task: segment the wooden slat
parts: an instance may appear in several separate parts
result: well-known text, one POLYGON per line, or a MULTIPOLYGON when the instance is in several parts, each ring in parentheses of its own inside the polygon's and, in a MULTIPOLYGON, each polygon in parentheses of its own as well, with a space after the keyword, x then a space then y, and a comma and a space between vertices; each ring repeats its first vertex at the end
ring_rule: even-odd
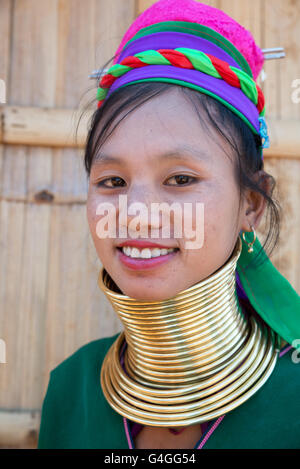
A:
POLYGON ((38 434, 40 422, 40 411, 31 411, 21 410, 8 411, 0 410, 0 448, 16 448, 35 449, 37 445, 38 434))
MULTIPOLYGON (((13 381, 9 379, 8 370, 8 360, 10 360, 10 353, 13 348, 13 339, 15 331, 15 325, 12 320, 8 325, 7 316, 11 315, 6 302, 8 285, 6 281, 12 281, 15 285, 16 279, 14 274, 14 279, 7 277, 7 268, 9 264, 9 254, 6 249, 7 243, 10 233, 9 233, 7 204, 6 203, 3 211, 3 203, 0 202, 0 256, 1 260, 0 265, 0 337, 5 343, 5 354, 6 363, 0 363, 0 394, 1 405, 6 404, 7 395, 13 392, 13 381)), ((11 12, 12 0, 2 0, 0 4, 0 78, 4 80, 6 85, 6 102, 9 98, 10 89, 9 82, 10 48, 12 39, 11 34, 11 12)), ((5 146, 0 143, 0 194, 2 189, 4 181, 4 170, 5 146)), ((0 103, 0 112, 3 107, 0 103)), ((16 274, 16 268, 13 273, 16 274)), ((12 368, 10 372, 12 375, 12 368)), ((0 445, 2 440, 0 439, 0 445)))
MULTIPOLYGON (((6 276, 6 285, 3 300, 6 314, 4 319, 5 337, 7 345, 7 362, 2 373, 6 391, 0 395, 0 408, 14 409, 39 408, 43 391, 43 377, 41 372, 44 364, 44 341, 40 332, 44 331, 45 315, 44 316, 49 256, 48 248, 49 222, 50 205, 24 204, 2 200, 2 221, 7 224, 8 235, 5 239, 5 249, 7 253, 5 266, 6 276), (3 214, 6 210, 6 218, 3 214)), ((55 92, 56 82, 55 77, 57 44, 56 39, 57 3, 50 0, 39 2, 35 0, 25 0, 21 2, 11 2, 11 18, 10 22, 13 26, 10 51, 9 105, 34 106, 55 106, 55 92)), ((34 186, 38 177, 40 185, 48 187, 51 178, 51 150, 44 149, 42 158, 41 149, 11 145, 6 145, 3 164, 3 181, 1 193, 2 197, 16 199, 27 196, 29 188, 34 186)))
MULTIPOLYGON (((80 122, 76 138, 75 133, 79 116, 76 110, 60 109, 16 107, 17 106, 7 106, 2 109, 3 117, 2 122, 3 128, 2 133, 5 144, 56 147, 76 147, 83 148, 86 142, 88 123, 94 111, 86 112, 80 122)), ((300 158, 300 141, 299 122, 296 120, 276 120, 269 118, 268 125, 271 144, 270 149, 265 149, 265 157, 294 158, 300 158)), ((43 150, 46 157, 48 149, 43 150)), ((61 152, 56 152, 57 155, 61 156, 61 152)))
POLYGON ((0 32, 1 36, 0 47, 0 79, 4 80, 6 85, 6 90, 7 94, 6 98, 8 101, 10 89, 9 76, 10 51, 11 39, 11 14, 12 0, 2 0, 0 3, 0 32))
POLYGON ((137 15, 141 14, 142 12, 148 8, 154 3, 155 3, 155 0, 137 0, 137 15))
POLYGON ((88 120, 91 116, 92 112, 86 113, 80 118, 80 112, 76 110, 35 107, 8 106, 4 106, 0 109, 1 125, 0 143, 36 146, 61 147, 69 147, 84 146, 88 127, 88 120), (77 131, 78 120, 80 119, 80 123, 77 131))
MULTIPOLYGON (((265 61, 263 68, 266 75, 266 79, 262 87, 265 98, 266 106, 266 116, 271 116, 275 119, 280 119, 280 97, 281 89, 280 78, 281 72, 280 74, 284 59, 278 59, 276 60, 269 60, 265 61)), ((279 47, 283 46, 280 41, 278 24, 280 20, 274 8, 274 2, 267 0, 263 2, 262 11, 263 18, 262 29, 262 47, 265 48, 279 47)))
POLYGON ((54 207, 52 211, 51 228, 49 250, 53 255, 49 267, 47 296, 46 325, 46 333, 44 337, 46 345, 46 354, 45 367, 43 371, 46 381, 49 371, 61 362, 63 358, 68 356, 78 348, 79 344, 83 344, 100 337, 113 335, 115 331, 120 330, 119 322, 103 292, 98 288, 97 279, 101 264, 95 252, 86 221, 86 207, 79 207, 75 205, 63 210, 59 207, 54 207), (64 236, 62 236, 62 225, 64 229, 64 236), (77 236, 73 235, 77 228, 77 236))
MULTIPOLYGON (((156 0, 137 0, 137 15, 141 13, 155 3, 156 3, 156 0)), ((222 0, 201 0, 201 4, 202 3, 209 5, 210 5, 216 8, 220 8, 220 1, 222 0)), ((196 0, 199 1, 200 3, 200 0, 196 0)))
MULTIPOLYGON (((86 177, 78 149, 62 147, 42 147, 33 143, 37 138, 36 133, 26 145, 6 143, 2 163, 0 218, 1 273, 0 292, 0 337, 5 340, 7 348, 7 364, 1 364, 1 382, 0 405, 1 409, 16 409, 41 408, 49 377, 49 370, 85 343, 105 335, 114 334, 118 329, 118 324, 97 285, 97 273, 101 266, 95 251, 87 257, 89 237, 84 204, 87 190, 86 177), (53 193, 55 205, 51 205, 53 193)), ((84 105, 81 101, 92 87, 91 94, 96 90, 88 75, 112 55, 126 29, 134 17, 134 1, 113 0, 109 5, 104 1, 53 0, 12 2, 4 0, 0 4, 2 15, 5 3, 13 15, 0 16, 0 24, 14 25, 13 33, 8 33, 10 48, 7 68, 10 72, 7 108, 14 107, 40 109, 39 117, 44 109, 65 109, 69 114, 80 112, 84 105)), ((59 132, 62 122, 54 120, 55 131, 50 140, 59 132)), ((46 132, 50 131, 51 125, 48 121, 46 132)), ((0 445, 5 443, 0 436, 0 445)), ((4 52, 2 41, 0 51, 4 52)))
POLYGON ((282 160, 291 159, 299 159, 300 142, 299 121, 295 120, 277 120, 269 118, 267 119, 268 125, 268 129, 270 140, 270 148, 264 149, 264 153, 265 157, 276 157, 282 160))
POLYGON ((44 367, 44 336, 45 306, 47 287, 47 277, 49 257, 49 235, 48 231, 50 207, 34 205, 24 207, 24 204, 1 201, 0 241, 2 250, 1 267, 5 275, 1 275, 0 289, 2 310, 1 319, 1 335, 6 343, 6 363, 1 366, 1 383, 0 408, 34 408, 39 406, 41 391, 42 371, 44 367))
POLYGON ((285 48, 286 58, 278 60, 267 61, 265 68, 267 75, 266 83, 267 89, 266 101, 268 114, 281 119, 294 119, 300 121, 300 104, 293 103, 292 98, 292 94, 293 90, 292 85, 293 80, 300 77, 300 65, 299 61, 300 51, 300 1, 288 0, 284 2, 280 0, 265 0, 263 4, 266 20, 264 31, 265 39, 265 47, 281 46, 285 48))
POLYGON ((289 281, 300 295, 300 245, 299 241, 300 237, 300 178, 299 180, 300 169, 299 160, 288 160, 273 158, 268 158, 265 163, 265 169, 276 178, 276 185, 275 196, 279 202, 282 208, 282 222, 279 243, 270 259, 279 270, 289 281))

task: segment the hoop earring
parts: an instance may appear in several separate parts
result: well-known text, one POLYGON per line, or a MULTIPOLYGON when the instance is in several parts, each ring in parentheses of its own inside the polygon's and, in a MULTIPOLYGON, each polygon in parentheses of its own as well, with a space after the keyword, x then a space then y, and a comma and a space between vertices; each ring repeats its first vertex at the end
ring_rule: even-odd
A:
POLYGON ((243 240, 244 240, 248 247, 248 253, 252 253, 253 251, 253 245, 256 239, 256 234, 255 230, 251 224, 250 226, 254 237, 252 242, 248 243, 245 238, 245 232, 242 233, 243 240))

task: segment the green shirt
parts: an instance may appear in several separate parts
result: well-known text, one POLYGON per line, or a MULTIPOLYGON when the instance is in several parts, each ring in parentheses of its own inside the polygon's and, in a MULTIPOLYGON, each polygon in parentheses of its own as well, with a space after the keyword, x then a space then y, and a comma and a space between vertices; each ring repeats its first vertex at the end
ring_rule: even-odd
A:
MULTIPOLYGON (((80 348, 51 371, 47 390, 43 404, 38 449, 46 448, 105 449, 129 449, 124 426, 124 419, 110 407, 103 394, 100 384, 100 373, 102 362, 110 346, 117 338, 118 334, 111 337, 92 341, 80 348)), ((294 352, 299 361, 299 353, 292 348, 279 358, 271 375, 265 384, 247 401, 232 411, 228 412, 212 433, 209 428, 195 448, 205 439, 204 449, 300 449, 300 365, 291 359, 294 352)), ((211 426, 218 420, 214 419, 211 426)))

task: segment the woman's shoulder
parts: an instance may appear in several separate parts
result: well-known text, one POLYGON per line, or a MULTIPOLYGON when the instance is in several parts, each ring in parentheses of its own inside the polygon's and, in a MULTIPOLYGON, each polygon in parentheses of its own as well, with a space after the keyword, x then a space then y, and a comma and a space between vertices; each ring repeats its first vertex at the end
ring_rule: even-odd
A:
POLYGON ((103 361, 108 350, 120 334, 119 333, 112 336, 94 340, 81 346, 79 348, 50 371, 48 386, 44 401, 44 406, 54 401, 64 403, 68 406, 68 402, 77 400, 82 400, 83 393, 83 389, 88 389, 91 391, 98 387, 98 382, 103 361))
POLYGON ((297 349, 290 345, 286 343, 281 349, 279 353, 277 364, 275 369, 278 371, 278 377, 283 376, 287 377, 294 376, 295 381, 300 380, 300 349, 297 349))
POLYGON ((300 402, 299 398, 300 380, 300 352, 288 344, 280 352, 274 369, 271 375, 261 389, 254 394, 244 405, 245 411, 249 418, 251 416, 264 415, 266 423, 267 421, 269 426, 273 421, 273 426, 280 423, 281 427, 287 427, 295 425, 297 428, 297 437, 299 442, 300 434, 300 402))
POLYGON ((274 395, 278 390, 278 395, 285 396, 287 399, 287 406, 293 407, 294 403, 300 411, 300 400, 294 398, 298 395, 300 387, 300 349, 296 349, 287 343, 280 351, 276 367, 275 368, 273 374, 274 379, 270 381, 269 391, 274 395), (289 403, 288 397, 293 398, 289 403), (273 389, 275 385, 278 389, 273 389), (271 383, 274 385, 271 387, 271 383))
POLYGON ((300 401, 299 397, 300 381, 300 352, 288 345, 281 350, 275 367, 271 375, 260 389, 244 403, 226 414, 221 423, 213 433, 204 446, 208 449, 290 449, 294 448, 299 449, 300 445, 300 401))
POLYGON ((281 349, 278 357, 277 362, 272 373, 260 390, 255 393, 253 397, 248 400, 245 406, 252 412, 256 409, 259 409, 271 417, 278 418, 281 414, 282 420, 286 420, 288 413, 292 419, 297 416, 298 423, 300 423, 299 414, 300 416, 300 401, 298 397, 300 386, 300 351, 288 345, 281 349))
POLYGON ((50 371, 50 376, 52 375, 65 377, 65 374, 74 373, 78 374, 79 370, 86 370, 90 368, 94 369, 95 364, 99 366, 102 362, 107 352, 110 347, 118 337, 120 333, 118 333, 112 336, 94 340, 87 343, 83 345, 79 348, 50 371))
POLYGON ((71 448, 100 447, 103 436, 99 428, 99 422, 106 422, 106 432, 115 418, 112 412, 108 407, 101 390, 100 381, 100 373, 103 360, 109 348, 114 342, 120 333, 113 336, 94 340, 82 346, 51 370, 47 389, 42 406, 40 431, 39 435, 38 448, 71 448))

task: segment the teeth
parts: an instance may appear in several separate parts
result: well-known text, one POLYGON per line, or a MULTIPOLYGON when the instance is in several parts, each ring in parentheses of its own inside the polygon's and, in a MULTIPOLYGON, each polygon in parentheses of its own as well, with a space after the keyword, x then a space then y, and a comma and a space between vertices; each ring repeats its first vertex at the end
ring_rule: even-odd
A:
POLYGON ((140 257, 140 253, 139 249, 133 247, 131 250, 130 256, 134 258, 140 257))
POLYGON ((161 254, 161 249, 157 248, 155 248, 151 250, 151 257, 159 257, 161 254))
POLYGON ((165 249, 167 248, 145 248, 141 249, 141 250, 135 247, 125 246, 126 247, 122 247, 122 252, 126 255, 133 258, 138 258, 149 259, 154 257, 158 257, 162 255, 166 255, 170 252, 172 252, 176 250, 172 248, 165 249))
MULTIPOLYGON (((149 248, 145 248, 141 250, 140 255, 141 258, 151 258, 151 250, 149 248)), ((137 251, 139 251, 138 248, 137 251)))

